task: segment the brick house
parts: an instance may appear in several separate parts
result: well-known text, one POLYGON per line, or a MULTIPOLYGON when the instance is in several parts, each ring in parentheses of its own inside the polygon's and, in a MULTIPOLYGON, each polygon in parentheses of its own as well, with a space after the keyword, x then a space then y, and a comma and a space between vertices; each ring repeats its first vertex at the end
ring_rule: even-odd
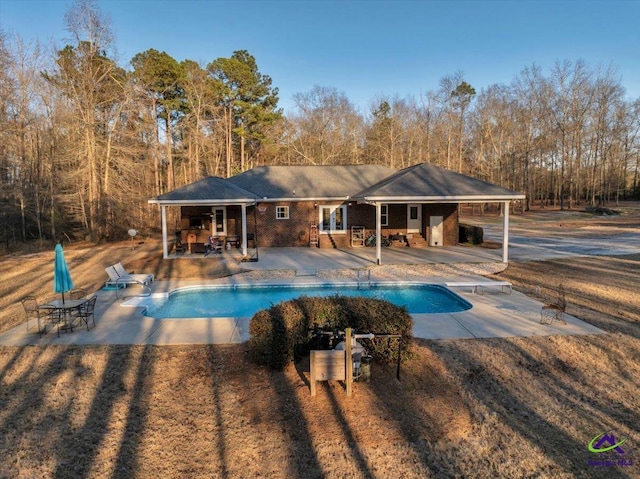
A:
POLYGON ((506 263, 509 201, 524 199, 523 194, 429 164, 422 163, 400 170, 396 170, 377 165, 283 166, 267 166, 257 167, 229 178, 209 177, 148 200, 161 206, 164 258, 169 257, 169 246, 166 207, 180 207, 180 220, 176 227, 176 241, 188 244, 192 252, 201 252, 208 236, 212 235, 241 248, 245 257, 250 243, 265 247, 316 246, 322 248, 345 248, 362 245, 362 240, 374 234, 378 251, 377 259, 380 264, 380 237, 390 237, 396 244, 409 247, 441 247, 458 243, 458 203, 500 202, 504 204, 504 248, 503 259, 506 263))

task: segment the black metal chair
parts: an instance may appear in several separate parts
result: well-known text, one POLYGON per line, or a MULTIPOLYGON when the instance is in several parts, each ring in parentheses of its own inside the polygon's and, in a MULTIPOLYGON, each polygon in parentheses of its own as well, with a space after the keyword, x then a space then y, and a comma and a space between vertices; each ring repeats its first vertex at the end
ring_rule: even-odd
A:
POLYGON ((69 296, 72 299, 81 299, 87 296, 87 291, 81 288, 77 288, 70 291, 69 296))
POLYGON ((29 319, 36 319, 38 329, 38 333, 41 335, 46 333, 46 321, 45 323, 46 315, 39 309, 39 305, 35 296, 28 296, 21 300, 21 301, 27 320, 27 330, 29 330, 29 319))
POLYGON ((95 326, 95 318, 94 313, 95 305, 98 297, 94 295, 90 298, 88 302, 84 304, 78 309, 77 316, 79 318, 84 322, 87 328, 87 331, 89 331, 89 318, 93 321, 94 328, 95 326))
POLYGON ((560 285, 558 289, 556 298, 553 300, 543 305, 541 309, 541 317, 540 324, 552 324, 554 320, 567 324, 563 314, 565 314, 567 305, 565 293, 563 285, 560 285))

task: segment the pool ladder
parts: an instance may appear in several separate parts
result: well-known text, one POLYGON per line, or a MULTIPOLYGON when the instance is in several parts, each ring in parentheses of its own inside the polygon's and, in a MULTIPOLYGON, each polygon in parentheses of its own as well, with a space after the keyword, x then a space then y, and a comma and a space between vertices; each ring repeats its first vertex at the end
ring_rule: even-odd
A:
MULTIPOLYGON (((360 289, 361 283, 361 273, 362 271, 358 269, 357 272, 357 288, 360 289)), ((368 286, 371 287, 371 270, 367 270, 368 276, 367 283, 368 281, 368 286)))
POLYGON ((141 281, 133 280, 138 284, 142 285, 142 292, 136 294, 132 294, 124 295, 124 293, 121 297, 119 293, 121 289, 123 292, 128 290, 127 285, 132 284, 132 280, 128 279, 122 282, 118 282, 123 278, 119 278, 115 283, 116 289, 116 299, 120 299, 126 297, 147 297, 151 295, 151 290, 148 285, 141 281))

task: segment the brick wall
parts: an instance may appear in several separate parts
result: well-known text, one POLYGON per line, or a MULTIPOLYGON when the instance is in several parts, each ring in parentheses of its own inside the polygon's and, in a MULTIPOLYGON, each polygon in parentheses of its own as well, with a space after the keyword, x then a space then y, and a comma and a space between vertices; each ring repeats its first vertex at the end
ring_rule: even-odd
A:
POLYGON ((457 204, 425 204, 423 207, 423 231, 426 232, 426 240, 429 244, 429 226, 430 216, 443 216, 443 238, 444 246, 450 246, 458 244, 458 213, 457 204))
MULTIPOLYGON (((255 221, 259 247, 309 246, 310 223, 319 223, 319 208, 314 205, 347 204, 347 223, 348 229, 345 234, 319 234, 320 247, 337 247, 342 248, 350 246, 350 238, 351 226, 362 226, 366 228, 365 237, 375 232, 375 207, 363 204, 331 202, 293 202, 259 203, 257 211, 252 207, 247 207, 247 233, 253 234, 255 221), (287 206, 289 210, 289 219, 276 219, 276 206, 287 206)), ((444 245, 455 245, 458 241, 458 212, 456 204, 426 204, 422 206, 422 231, 428 243, 429 216, 444 216, 444 245)), ((382 235, 404 234, 407 230, 407 204, 390 204, 388 208, 388 225, 382 227, 382 235)), ((210 218, 211 207, 197 207, 182 207, 182 221, 183 235, 185 235, 189 225, 191 216, 202 218, 205 233, 210 229, 210 218)), ((242 235, 241 209, 240 205, 227 206, 227 235, 242 235)))

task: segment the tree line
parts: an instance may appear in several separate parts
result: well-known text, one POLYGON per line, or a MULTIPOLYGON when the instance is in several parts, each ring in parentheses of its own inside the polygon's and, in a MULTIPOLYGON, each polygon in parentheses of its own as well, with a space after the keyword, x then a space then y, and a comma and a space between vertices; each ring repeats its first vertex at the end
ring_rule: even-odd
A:
POLYGON ((460 71, 442 78, 436 90, 422 92, 416 97, 381 97, 372 99, 369 110, 361 113, 342 91, 322 85, 294 95, 294 111, 285 115, 279 107, 279 92, 269 76, 259 70, 256 59, 244 49, 202 65, 192 60, 178 61, 167 53, 152 49, 136 54, 125 67, 117 63, 114 53, 115 41, 108 18, 89 0, 77 0, 65 14, 65 24, 73 40, 50 54, 38 44, 24 44, 19 37, 0 34, 0 219, 3 224, 2 239, 17 241, 84 237, 96 241, 123 238, 129 228, 149 229, 158 227, 158 209, 148 206, 147 199, 210 175, 227 177, 259 165, 379 164, 398 169, 422 162, 432 163, 526 193, 527 203, 572 208, 640 196, 640 99, 629 101, 614 68, 594 68, 581 61, 558 61, 546 75, 538 65, 523 68, 508 85, 494 84, 477 92, 460 71))

